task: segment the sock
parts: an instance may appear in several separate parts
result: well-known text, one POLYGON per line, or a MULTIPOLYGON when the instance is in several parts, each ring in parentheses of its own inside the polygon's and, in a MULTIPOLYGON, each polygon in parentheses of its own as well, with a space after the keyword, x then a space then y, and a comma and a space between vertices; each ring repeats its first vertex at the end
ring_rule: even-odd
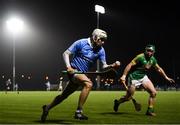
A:
POLYGON ((149 106, 148 108, 148 112, 152 112, 150 113, 154 112, 154 110, 153 106, 149 106))

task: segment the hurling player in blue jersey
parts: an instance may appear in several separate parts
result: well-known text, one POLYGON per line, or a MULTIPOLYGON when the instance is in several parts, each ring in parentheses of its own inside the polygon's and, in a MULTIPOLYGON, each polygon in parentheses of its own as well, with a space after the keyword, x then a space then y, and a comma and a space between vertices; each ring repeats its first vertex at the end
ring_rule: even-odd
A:
POLYGON ((89 71, 92 66, 96 63, 97 59, 99 59, 100 60, 102 64, 102 68, 106 68, 113 67, 111 68, 119 67, 121 62, 117 61, 113 64, 107 65, 106 61, 106 57, 104 48, 101 46, 106 42, 107 38, 107 33, 104 31, 100 29, 95 29, 93 32, 91 37, 82 39, 76 41, 63 53, 63 57, 69 76, 69 83, 61 95, 56 96, 54 100, 48 105, 44 105, 42 114, 41 119, 42 122, 45 122, 46 119, 49 111, 51 109, 55 106, 60 103, 81 86, 82 86, 82 90, 80 94, 77 109, 74 117, 75 119, 86 120, 89 118, 83 114, 83 106, 86 101, 86 100, 93 85, 92 81, 84 74, 74 74, 75 71, 81 71, 85 72, 89 71), (70 61, 70 55, 74 55, 73 56, 70 61))

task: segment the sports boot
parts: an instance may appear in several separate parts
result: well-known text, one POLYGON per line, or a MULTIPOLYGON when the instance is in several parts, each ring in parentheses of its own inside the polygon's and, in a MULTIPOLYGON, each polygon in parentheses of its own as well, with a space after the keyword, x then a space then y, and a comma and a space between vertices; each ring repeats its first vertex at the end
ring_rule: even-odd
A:
POLYGON ((113 108, 116 113, 118 110, 118 108, 120 104, 118 101, 118 100, 115 99, 114 102, 114 107, 113 108))
POLYGON ((86 116, 81 112, 75 112, 75 116, 74 117, 75 119, 84 120, 88 120, 88 117, 86 116))
POLYGON ((45 104, 42 108, 43 112, 42 110, 41 121, 42 122, 44 123, 48 115, 48 110, 46 110, 46 106, 47 107, 45 104))

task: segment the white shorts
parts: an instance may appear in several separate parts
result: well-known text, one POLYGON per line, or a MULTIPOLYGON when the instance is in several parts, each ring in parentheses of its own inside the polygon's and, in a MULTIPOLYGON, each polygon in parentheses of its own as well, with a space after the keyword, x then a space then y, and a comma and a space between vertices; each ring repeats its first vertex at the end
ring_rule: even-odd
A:
POLYGON ((146 74, 142 79, 136 80, 132 80, 130 81, 132 85, 139 86, 146 83, 146 82, 150 82, 150 80, 146 74))

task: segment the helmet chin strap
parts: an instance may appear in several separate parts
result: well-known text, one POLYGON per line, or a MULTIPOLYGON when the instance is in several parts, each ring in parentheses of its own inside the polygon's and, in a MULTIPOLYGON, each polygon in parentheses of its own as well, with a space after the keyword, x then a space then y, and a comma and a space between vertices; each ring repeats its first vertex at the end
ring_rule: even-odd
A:
POLYGON ((92 36, 92 41, 91 41, 93 48, 97 45, 95 45, 96 43, 95 42, 97 38, 95 37, 97 36, 92 36))
POLYGON ((98 36, 93 36, 93 43, 92 41, 93 46, 97 44, 96 43, 99 38, 98 36))
POLYGON ((99 45, 98 47, 96 41, 100 38, 96 36, 91 40, 93 40, 92 45, 95 50, 97 50, 101 48, 99 45))

